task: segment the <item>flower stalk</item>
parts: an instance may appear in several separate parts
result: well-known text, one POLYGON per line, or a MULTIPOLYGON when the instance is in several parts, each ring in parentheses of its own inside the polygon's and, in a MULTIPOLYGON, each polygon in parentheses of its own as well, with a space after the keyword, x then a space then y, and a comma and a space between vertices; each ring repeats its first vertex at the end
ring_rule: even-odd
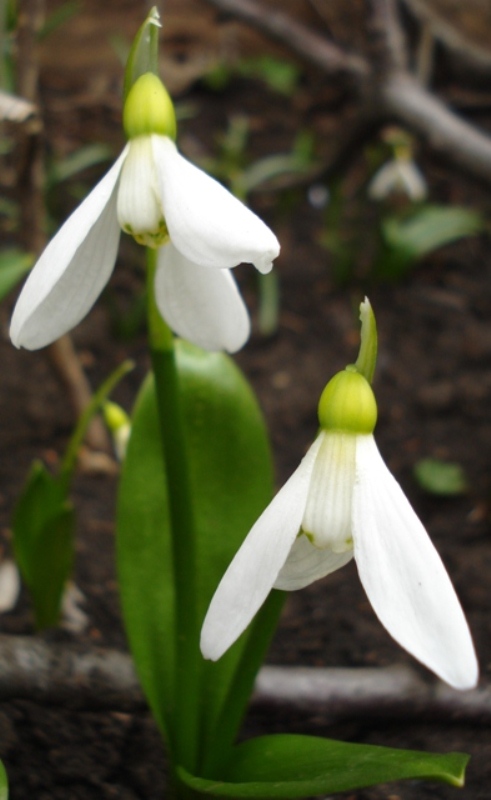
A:
POLYGON ((188 463, 186 452, 185 430, 180 395, 179 381, 172 332, 160 315, 156 304, 154 289, 157 264, 157 250, 147 247, 148 325, 149 345, 154 376, 166 481, 165 490, 167 494, 170 519, 175 598, 175 664, 180 671, 175 687, 175 708, 170 713, 170 734, 176 740, 170 745, 178 763, 194 767, 197 754, 197 722, 198 689, 195 664, 198 647, 198 633, 196 587, 195 525, 188 463))

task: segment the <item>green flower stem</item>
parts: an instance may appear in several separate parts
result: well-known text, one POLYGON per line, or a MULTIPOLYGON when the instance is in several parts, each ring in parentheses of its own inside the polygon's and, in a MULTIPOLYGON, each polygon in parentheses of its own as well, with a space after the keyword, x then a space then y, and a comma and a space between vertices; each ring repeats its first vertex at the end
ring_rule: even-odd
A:
POLYGON ((195 527, 181 403, 178 374, 172 333, 161 317, 155 304, 154 285, 158 250, 147 248, 148 311, 149 340, 155 383, 166 477, 172 538, 175 599, 175 701, 174 717, 170 721, 171 736, 176 737, 171 747, 179 764, 196 766, 198 744, 197 739, 199 692, 196 663, 199 653, 196 588, 195 527))
POLYGON ((93 395, 89 403, 81 415, 67 447, 60 469, 59 476, 59 481, 66 494, 69 488, 79 451, 86 433, 88 427, 93 417, 101 408, 109 395, 122 378, 130 371, 134 368, 134 363, 130 360, 125 360, 104 382, 93 395))

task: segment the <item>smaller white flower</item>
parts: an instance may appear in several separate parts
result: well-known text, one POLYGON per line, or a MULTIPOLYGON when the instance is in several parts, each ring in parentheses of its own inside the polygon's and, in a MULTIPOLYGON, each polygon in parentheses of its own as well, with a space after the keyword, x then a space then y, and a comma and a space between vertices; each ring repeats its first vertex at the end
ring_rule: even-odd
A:
POLYGON ((249 316, 230 270, 242 262, 253 263, 260 272, 268 272, 279 252, 279 244, 271 230, 252 212, 221 185, 185 159, 177 150, 172 138, 175 126, 171 101, 158 78, 148 72, 138 79, 129 93, 124 110, 124 122, 129 141, 116 163, 65 223, 43 252, 27 280, 14 310, 10 332, 14 345, 33 350, 49 344, 79 323, 91 309, 112 274, 122 229, 144 245, 159 248, 156 284, 156 301, 162 316, 176 333, 206 349, 236 351, 246 342, 250 329, 249 316))
POLYGON ((211 602, 202 628, 201 649, 206 658, 216 660, 227 650, 246 628, 273 588, 288 590, 300 589, 340 568, 354 557, 362 583, 376 615, 394 639, 417 659, 455 688, 466 689, 476 685, 478 668, 470 633, 461 607, 446 571, 422 524, 379 453, 373 435, 377 412, 374 397, 368 381, 352 366, 335 376, 326 386, 319 405, 320 433, 297 469, 254 525, 221 581, 211 602))
POLYGON ((368 191, 369 197, 374 200, 380 201, 395 193, 406 195, 411 201, 416 202, 424 200, 427 195, 427 186, 426 181, 421 171, 410 156, 400 155, 385 163, 376 173, 369 184, 368 191))

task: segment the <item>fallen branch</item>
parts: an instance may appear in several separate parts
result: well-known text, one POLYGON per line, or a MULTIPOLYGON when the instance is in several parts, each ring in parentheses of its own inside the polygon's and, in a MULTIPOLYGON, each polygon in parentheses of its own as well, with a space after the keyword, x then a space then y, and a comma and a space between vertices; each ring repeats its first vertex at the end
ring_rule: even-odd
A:
MULTIPOLYGON (((408 667, 343 669, 298 667, 266 666, 259 673, 251 706, 283 709, 290 712, 322 714, 330 723, 349 718, 364 719, 393 719, 462 722, 483 725, 491 723, 491 687, 483 686, 473 691, 460 693, 434 680, 424 680, 408 667)), ((24 699, 43 704, 81 710, 108 710, 131 712, 143 710, 146 706, 130 656, 116 650, 97 648, 89 649, 79 644, 54 643, 38 637, 17 637, 0 635, 0 701, 24 699)))
POLYGON ((423 137, 434 149, 453 163, 476 177, 491 182, 491 138, 455 114, 441 101, 421 86, 407 73, 397 73, 388 77, 379 88, 381 106, 385 109, 387 116, 391 116, 416 133, 423 137))
POLYGON ((275 39, 289 48, 308 62, 331 74, 344 74, 355 80, 361 80, 369 74, 370 68, 368 63, 363 57, 356 54, 352 54, 301 24, 283 12, 264 6, 254 0, 206 0, 221 11, 226 12, 275 39))
POLYGON ((398 20, 392 0, 371 0, 371 14, 369 21, 377 37, 371 59, 351 53, 287 15, 255 0, 205 0, 210 4, 281 42, 297 55, 331 77, 335 75, 350 82, 362 106, 371 109, 371 116, 378 121, 378 128, 390 121, 400 123, 425 140, 452 164, 457 166, 475 178, 491 183, 491 138, 460 117, 435 96, 421 86, 404 67, 404 33, 398 20))

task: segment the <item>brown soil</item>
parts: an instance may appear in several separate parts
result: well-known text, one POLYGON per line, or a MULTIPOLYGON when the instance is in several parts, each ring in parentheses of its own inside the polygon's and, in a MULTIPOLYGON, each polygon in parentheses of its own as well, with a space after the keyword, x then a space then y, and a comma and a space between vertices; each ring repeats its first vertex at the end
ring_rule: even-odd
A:
MULTIPOLYGON (((308 204, 308 186, 299 187, 280 202, 277 192, 254 195, 253 204, 277 232, 283 246, 278 265, 281 293, 279 329, 267 339, 257 333, 237 358, 256 390, 271 431, 279 485, 287 478, 316 434, 316 403, 327 378, 355 357, 358 339, 357 305, 367 291, 379 324, 380 352, 375 386, 379 405, 378 442, 383 455, 417 509, 448 568, 469 619, 481 665, 483 683, 488 680, 491 663, 491 557, 489 511, 491 452, 491 263, 487 235, 443 249, 396 284, 377 284, 361 273, 341 288, 334 280, 332 262, 320 242, 324 214, 308 204), (444 498, 426 495, 414 481, 413 468, 418 459, 429 456, 458 462, 463 466, 472 490, 460 497, 444 498)), ((161 798, 165 793, 164 757, 156 728, 147 714, 78 712, 42 707, 27 701, 12 701, 0 707, 0 754, 9 771, 12 800, 105 798, 161 798)), ((245 111, 251 120, 251 156, 289 150, 299 129, 314 129, 319 154, 324 156, 351 113, 340 92, 309 72, 304 75, 302 90, 289 99, 268 90, 263 83, 234 78, 223 92, 213 92, 199 78, 206 65, 236 41, 252 49, 258 39, 226 20, 219 22, 206 4, 190 3, 198 15, 186 29, 183 5, 168 2, 170 23, 163 30, 176 61, 165 66, 178 91, 181 110, 190 112, 181 123, 180 145, 193 159, 216 152, 216 138, 233 115, 245 111)), ((43 48, 42 92, 50 154, 63 155, 88 142, 112 142, 116 153, 122 142, 119 126, 120 67, 107 42, 107 32, 121 29, 128 38, 138 26, 141 11, 130 2, 86 3, 85 9, 43 48)), ((381 666, 411 662, 378 624, 351 565, 320 583, 291 595, 269 657, 270 663, 321 666, 381 666)), ((0 378, 0 434, 3 445, 0 463, 0 517, 4 547, 8 550, 10 513, 31 461, 38 457, 55 466, 71 431, 71 412, 45 355, 14 351, 5 334, 0 346, 3 369, 0 378)), ((408 748, 467 751, 472 756, 465 790, 412 782, 351 793, 351 800, 485 800, 491 796, 491 744, 487 730, 477 724, 350 720, 332 727, 321 713, 307 717, 254 713, 247 719, 246 733, 289 730, 408 748)), ((76 582, 85 594, 89 626, 82 638, 88 643, 125 648, 113 561, 113 517, 117 477, 79 472, 73 495, 78 515, 76 582)), ((137 249, 124 242, 119 263, 107 293, 73 336, 94 387, 127 355, 138 365, 114 395, 129 410, 149 363, 141 330, 127 340, 116 337, 108 310, 115 303, 124 308, 142 285, 137 249)), ((417 156, 426 171, 434 202, 468 203, 488 212, 488 194, 421 149, 417 156)), ((17 634, 34 630, 25 596, 18 609, 0 619, 1 631, 17 634)), ((251 268, 241 268, 238 273, 249 306, 256 310, 257 298, 251 268)), ((348 187, 363 173, 363 158, 356 156, 346 179, 348 187)), ((65 189, 55 206, 63 218, 75 201, 65 189)), ((13 300, 0 310, 5 332, 13 300)), ((93 169, 84 176, 88 184, 98 176, 93 169)), ((479 123, 491 130, 491 120, 479 117, 479 123)), ((70 634, 48 634, 62 640, 70 634)))

